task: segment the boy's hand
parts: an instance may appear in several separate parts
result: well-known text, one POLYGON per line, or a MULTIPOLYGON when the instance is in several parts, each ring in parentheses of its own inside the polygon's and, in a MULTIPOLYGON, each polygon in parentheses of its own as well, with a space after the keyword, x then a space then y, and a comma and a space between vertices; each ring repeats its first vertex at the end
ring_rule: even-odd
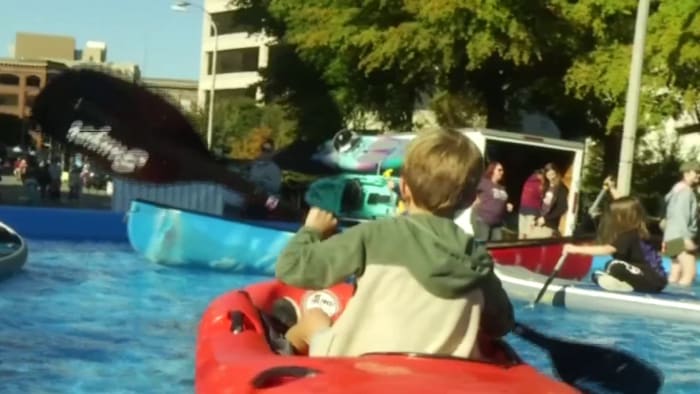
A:
POLYGON ((696 250, 697 249, 697 245, 693 241, 688 239, 684 239, 684 246, 686 251, 692 252, 696 250))
POLYGON ((542 217, 538 217, 536 221, 536 225, 541 227, 544 226, 545 222, 545 219, 542 217))
POLYGON ((337 220, 332 213, 326 211, 316 207, 311 207, 307 215, 305 222, 305 226, 314 229, 318 231, 325 236, 328 236, 334 232, 335 232, 337 225, 337 220))
POLYGON ((613 176, 607 176, 603 182, 603 187, 607 189, 612 188, 610 187, 615 187, 615 183, 612 177, 613 176))

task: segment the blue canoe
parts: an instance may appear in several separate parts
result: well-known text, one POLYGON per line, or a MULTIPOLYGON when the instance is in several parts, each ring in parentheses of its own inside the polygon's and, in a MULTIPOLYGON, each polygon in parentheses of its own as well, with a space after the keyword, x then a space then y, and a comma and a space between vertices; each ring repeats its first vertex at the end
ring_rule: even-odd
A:
POLYGON ((129 241, 134 249, 149 260, 160 264, 211 268, 244 274, 274 275, 275 260, 289 239, 299 227, 299 223, 283 222, 246 222, 236 219, 229 219, 181 209, 142 200, 133 200, 129 211, 127 228, 129 241))
MULTIPOLYGON (((264 221, 243 221, 239 219, 229 219, 198 212, 181 209, 142 200, 135 200, 131 203, 127 225, 129 241, 134 249, 149 260, 160 264, 209 268, 243 274, 274 275, 274 266, 277 257, 295 231, 299 228, 300 223, 264 221)), ((555 242, 548 240, 541 242, 534 240, 520 241, 504 246, 509 242, 493 243, 488 245, 495 259, 503 264, 514 265, 523 265, 531 269, 525 262, 532 260, 532 248, 536 249, 535 254, 541 257, 547 255, 556 260, 561 249, 561 243, 575 241, 572 239, 560 239, 555 242), (544 253, 549 248, 558 249, 551 253, 544 253), (502 252, 504 248, 509 250, 506 256, 502 252)), ((592 259, 592 263, 584 269, 588 272, 575 277, 588 277, 594 270, 603 270, 608 258, 600 256, 592 259)), ((664 267, 668 271, 671 263, 664 257, 664 267)), ((538 265, 542 265, 542 261, 538 261, 538 265)))

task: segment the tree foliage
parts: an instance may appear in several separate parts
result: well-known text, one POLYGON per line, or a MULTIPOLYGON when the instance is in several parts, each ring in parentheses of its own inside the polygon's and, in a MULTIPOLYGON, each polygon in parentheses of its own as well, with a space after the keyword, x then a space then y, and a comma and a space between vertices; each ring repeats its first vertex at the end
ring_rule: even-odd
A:
MULTIPOLYGON (((509 128, 514 125, 521 111, 536 110, 549 115, 559 126, 565 137, 593 136, 605 140, 604 155, 610 163, 622 125, 636 13, 637 0, 531 0, 232 0, 247 11, 238 16, 248 19, 246 24, 264 29, 295 55, 294 61, 304 65, 307 75, 316 75, 344 118, 352 118, 358 112, 373 113, 392 128, 410 128, 412 112, 419 98, 427 93, 431 108, 441 110, 437 119, 446 125, 469 124, 470 111, 483 111, 488 126, 509 128)), ((652 0, 646 49, 640 127, 647 127, 697 104, 700 82, 700 3, 696 0, 652 0)), ((274 80, 278 90, 285 84, 299 88, 299 81, 288 75, 274 80)))
MULTIPOLYGON (((254 99, 246 97, 224 98, 215 103, 214 114, 214 122, 212 136, 212 150, 227 157, 242 159, 253 159, 261 153, 260 149, 265 139, 272 139, 276 147, 281 148, 292 142, 296 137, 297 123, 293 115, 284 106, 274 103, 266 105, 259 105, 254 99)), ((194 108, 188 115, 193 125, 205 136, 207 124, 207 113, 204 109, 194 108)))
MULTIPOLYGON (((645 114, 640 119, 641 126, 653 126, 669 116, 678 116, 682 111, 695 106, 699 99, 698 90, 700 83, 700 3, 694 0, 656 0, 653 4, 648 24, 647 42, 645 48, 643 84, 640 113, 645 114)), ((612 131, 619 130, 623 123, 625 101, 637 0, 616 0, 599 4, 608 4, 609 12, 619 16, 610 20, 599 16, 588 19, 587 14, 573 14, 572 18, 584 25, 597 26, 589 31, 594 44, 591 50, 577 55, 566 76, 566 84, 572 94, 579 98, 592 98, 610 107, 605 130, 612 131)), ((595 0, 581 3, 596 3, 595 0)))

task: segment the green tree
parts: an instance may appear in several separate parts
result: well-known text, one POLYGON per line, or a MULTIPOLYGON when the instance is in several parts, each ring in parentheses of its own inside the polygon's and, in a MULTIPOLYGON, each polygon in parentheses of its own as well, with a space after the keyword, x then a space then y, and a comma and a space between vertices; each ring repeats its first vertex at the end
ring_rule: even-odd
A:
POLYGON ((509 74, 515 69, 536 64, 549 49, 549 29, 559 22, 543 7, 524 2, 502 1, 479 2, 471 1, 430 1, 408 0, 347 2, 343 1, 297 0, 269 0, 268 9, 275 18, 284 22, 284 40, 294 45, 302 59, 314 65, 331 87, 345 114, 358 108, 378 114, 379 118, 394 126, 410 126, 410 117, 419 92, 445 92, 458 96, 470 87, 485 104, 489 125, 504 123, 507 89, 509 74))
MULTIPOLYGON (((498 0, 365 0, 352 2, 337 0, 234 0, 238 6, 248 7, 247 18, 259 18, 258 27, 263 27, 296 54, 302 63, 318 73, 346 119, 361 111, 373 113, 393 127, 404 128, 410 125, 410 115, 419 95, 433 96, 432 107, 442 111, 437 118, 446 124, 468 124, 471 111, 485 112, 487 127, 512 127, 521 110, 538 110, 552 117, 567 137, 591 136, 603 140, 605 163, 614 163, 622 123, 637 0, 548 0, 526 1, 498 0)), ((677 114, 697 102, 700 77, 699 3, 694 0, 657 0, 652 2, 645 66, 641 127, 657 124, 660 119, 677 114)), ((285 84, 284 78, 275 83, 285 84)))
POLYGON ((237 12, 232 13, 232 23, 247 27, 250 34, 264 31, 277 39, 270 46, 268 66, 260 71, 263 80, 258 84, 264 95, 265 101, 277 103, 285 107, 296 120, 299 131, 299 138, 318 142, 328 138, 342 128, 344 123, 343 114, 327 82, 312 64, 301 59, 296 47, 285 39, 286 23, 270 12, 268 0, 230 0, 229 7, 237 7, 237 12))
MULTIPOLYGON (((212 137, 212 150, 222 155, 239 158, 254 158, 259 152, 252 148, 249 139, 253 139, 262 142, 261 137, 270 138, 275 142, 276 147, 280 148, 292 142, 296 137, 297 123, 292 113, 284 106, 274 103, 263 105, 258 104, 254 99, 246 97, 223 98, 216 102, 214 110, 214 121, 212 137)), ((207 110, 193 106, 187 115, 193 125, 202 135, 206 135, 207 119, 207 110)))
MULTIPOLYGON (((589 49, 577 54, 565 77, 565 84, 570 95, 586 104, 583 108, 596 108, 600 111, 599 120, 605 120, 604 131, 609 134, 618 133, 622 129, 637 0, 619 0, 611 1, 587 0, 568 7, 567 18, 592 44, 589 49)), ((695 107, 698 102, 698 87, 700 83, 700 3, 693 0, 657 0, 652 3, 645 56, 640 115, 640 129, 658 125, 661 120, 670 116, 677 116, 684 110, 695 107)))
POLYGON ((263 78, 260 86, 267 101, 272 101, 285 107, 291 116, 296 119, 301 138, 318 141, 328 138, 343 127, 343 116, 339 107, 330 92, 329 88, 315 69, 300 59, 293 46, 285 44, 276 44, 270 48, 269 59, 269 66, 261 71, 263 78))
POLYGON ((432 107, 443 110, 437 117, 448 124, 469 123, 467 119, 452 119, 444 110, 461 108, 462 118, 477 108, 484 110, 489 127, 504 127, 513 121, 511 115, 519 113, 520 106, 557 106, 566 93, 561 82, 575 55, 590 45, 570 22, 568 1, 515 2, 506 0, 497 0, 486 2, 434 0, 427 1, 409 0, 348 2, 311 0, 240 0, 235 3, 249 10, 248 17, 263 20, 256 28, 263 27, 278 38, 278 42, 291 46, 301 59, 320 73, 346 118, 363 111, 374 113, 392 127, 401 128, 409 126, 415 103, 421 93, 433 96, 432 107), (541 87, 544 91, 539 95, 531 93, 541 87), (563 87, 553 89, 551 85, 563 87))

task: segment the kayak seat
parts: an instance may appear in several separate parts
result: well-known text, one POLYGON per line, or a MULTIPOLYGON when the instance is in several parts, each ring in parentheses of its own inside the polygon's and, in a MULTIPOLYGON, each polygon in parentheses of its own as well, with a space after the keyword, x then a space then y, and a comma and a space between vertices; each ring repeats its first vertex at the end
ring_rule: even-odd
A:
POLYGON ((360 181, 356 179, 346 181, 342 194, 341 199, 341 212, 349 212, 359 210, 363 207, 363 199, 364 195, 362 185, 360 181))
MULTIPOLYGON (((257 308, 256 307, 262 325, 264 336, 271 350, 276 353, 282 355, 291 355, 295 354, 291 345, 286 339, 284 335, 295 321, 291 322, 284 318, 278 318, 273 314, 269 314, 257 308)), ((230 333, 237 334, 247 330, 254 330, 254 325, 243 311, 237 310, 231 310, 228 315, 231 322, 230 329, 230 333)), ((242 292, 248 297, 248 293, 242 292)))

